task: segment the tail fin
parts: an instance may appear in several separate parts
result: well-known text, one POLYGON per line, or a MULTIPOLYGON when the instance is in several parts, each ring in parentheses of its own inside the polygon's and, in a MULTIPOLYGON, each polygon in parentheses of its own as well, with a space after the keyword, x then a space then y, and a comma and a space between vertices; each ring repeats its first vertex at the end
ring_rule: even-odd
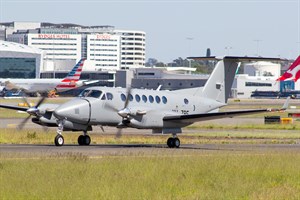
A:
MULTIPOLYGON (((221 59, 216 59, 219 60, 217 64, 202 90, 199 87, 199 90, 193 95, 200 95, 203 97, 210 98, 208 99, 213 99, 223 104, 227 103, 228 98, 230 94, 231 88, 233 83, 237 68, 240 64, 239 63, 243 61, 249 61, 247 62, 254 61, 264 60, 273 61, 280 61, 280 59, 274 58, 251 57, 238 57, 226 56, 221 59)), ((201 61, 204 58, 200 58, 201 61)), ((193 58, 196 59, 198 58, 193 58)))
POLYGON ((80 78, 80 77, 84 63, 85 59, 81 59, 68 74, 55 88, 55 89, 60 91, 62 90, 66 90, 76 88, 76 83, 80 78))
POLYGON ((292 64, 289 68, 282 76, 277 79, 277 81, 283 81, 292 80, 296 82, 299 78, 300 80, 300 56, 298 56, 298 57, 292 64))
POLYGON ((239 65, 239 61, 236 59, 231 59, 224 57, 222 61, 221 59, 217 64, 202 90, 202 93, 203 97, 210 98, 222 103, 227 103, 228 98, 230 93, 233 82, 237 68, 239 65))

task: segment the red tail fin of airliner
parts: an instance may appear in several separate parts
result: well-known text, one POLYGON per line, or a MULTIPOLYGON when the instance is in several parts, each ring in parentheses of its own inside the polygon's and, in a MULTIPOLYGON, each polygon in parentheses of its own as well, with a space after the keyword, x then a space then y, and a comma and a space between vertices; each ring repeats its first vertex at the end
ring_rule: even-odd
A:
POLYGON ((282 76, 277 79, 277 81, 281 81, 292 80, 296 82, 299 78, 300 80, 300 56, 298 56, 298 57, 289 68, 282 76))
POLYGON ((72 89, 77 87, 76 84, 76 83, 80 78, 80 77, 84 63, 85 59, 81 59, 68 74, 56 87, 56 90, 67 90, 72 89))

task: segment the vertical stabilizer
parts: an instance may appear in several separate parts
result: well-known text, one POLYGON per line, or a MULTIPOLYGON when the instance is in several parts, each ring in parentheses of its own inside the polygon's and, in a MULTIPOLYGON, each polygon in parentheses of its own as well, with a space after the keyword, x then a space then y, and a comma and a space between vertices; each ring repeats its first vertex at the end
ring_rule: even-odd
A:
POLYGON ((231 91, 231 89, 235 75, 239 62, 237 59, 224 57, 224 59, 219 61, 213 71, 202 90, 202 96, 208 98, 213 99, 219 102, 223 103, 227 103, 228 98, 231 91))
POLYGON ((285 81, 292 80, 296 82, 299 78, 300 80, 300 56, 298 56, 298 57, 289 68, 282 76, 277 79, 277 81, 285 81))
POLYGON ((80 77, 84 63, 85 59, 81 59, 73 68, 68 74, 55 88, 58 91, 62 91, 76 88, 77 87, 76 83, 80 78, 80 77))

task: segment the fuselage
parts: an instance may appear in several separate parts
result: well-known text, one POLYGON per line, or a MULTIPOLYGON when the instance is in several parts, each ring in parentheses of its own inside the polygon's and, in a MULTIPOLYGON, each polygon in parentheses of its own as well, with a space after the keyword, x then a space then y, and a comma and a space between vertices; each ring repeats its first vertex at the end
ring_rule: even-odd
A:
POLYGON ((0 79, 0 84, 4 86, 7 90, 18 89, 24 90, 27 92, 48 92, 48 91, 56 89, 57 92, 61 92, 76 88, 83 85, 83 82, 81 81, 65 83, 62 83, 63 79, 0 79))
POLYGON ((55 116, 62 119, 83 125, 100 125, 117 126, 121 124, 131 127, 145 129, 167 128, 182 127, 189 125, 185 123, 179 124, 180 123, 164 122, 163 119, 166 116, 185 115, 211 112, 224 105, 216 101, 197 96, 192 95, 190 91, 185 94, 184 90, 172 91, 162 91, 139 89, 132 89, 130 92, 127 106, 125 107, 127 95, 128 91, 124 88, 90 87, 83 91, 80 96, 58 107, 55 111, 55 116), (122 111, 125 115, 121 114, 122 111))

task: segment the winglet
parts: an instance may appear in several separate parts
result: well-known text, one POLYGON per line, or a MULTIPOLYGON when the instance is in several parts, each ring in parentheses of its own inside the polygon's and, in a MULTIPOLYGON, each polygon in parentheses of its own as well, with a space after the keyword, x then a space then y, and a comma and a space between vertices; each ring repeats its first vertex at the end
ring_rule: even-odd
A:
POLYGON ((159 85, 157 89, 156 90, 156 91, 160 91, 160 90, 162 86, 163 85, 159 85))
POLYGON ((281 107, 283 108, 277 109, 270 109, 272 108, 268 109, 268 111, 273 112, 280 111, 284 111, 288 108, 290 99, 291 99, 291 97, 287 97, 287 98, 283 106, 281 107))
POLYGON ((286 110, 288 108, 290 99, 291 99, 290 95, 289 98, 288 96, 283 106, 280 110, 286 110))

